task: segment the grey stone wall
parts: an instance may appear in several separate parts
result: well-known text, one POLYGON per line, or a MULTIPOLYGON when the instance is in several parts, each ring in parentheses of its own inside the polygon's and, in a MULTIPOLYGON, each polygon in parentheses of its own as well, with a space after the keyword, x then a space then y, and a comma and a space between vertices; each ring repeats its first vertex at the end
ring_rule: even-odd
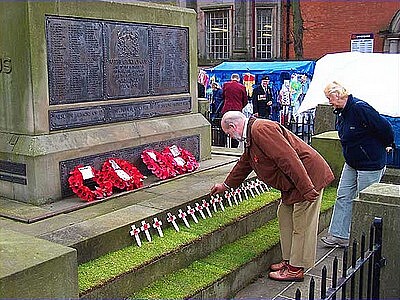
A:
POLYGON ((69 298, 74 299, 78 298, 77 254, 75 249, 63 246, 47 241, 8 230, 0 228, 0 250, 1 256, 0 279, 0 298, 46 298, 50 299, 63 298, 69 298))
POLYGON ((351 240, 356 239, 360 242, 360 237, 363 231, 368 235, 370 227, 375 217, 379 217, 383 219, 383 231, 382 254, 386 261, 386 265, 381 269, 380 292, 380 299, 397 299, 400 294, 400 273, 398 269, 400 262, 399 254, 400 244, 400 217, 400 186, 391 184, 375 183, 361 192, 359 198, 354 200, 353 209, 353 214, 351 232, 351 240))
MULTIPOLYGON (((152 3, 99 1, 22 1, 0 2, 0 56, 6 58, 6 72, 0 72, 0 173, 0 197, 38 205, 62 200, 62 187, 65 183, 65 175, 72 171, 61 168, 62 162, 71 160, 87 164, 86 157, 101 157, 109 153, 119 153, 125 149, 140 148, 156 143, 173 140, 180 146, 179 141, 196 136, 199 145, 198 158, 202 160, 211 158, 210 125, 198 111, 197 90, 197 38, 196 13, 191 9, 152 3), (142 88, 139 93, 124 93, 125 81, 119 81, 117 92, 110 88, 97 96, 95 87, 109 84, 110 78, 102 74, 113 73, 114 79, 128 80, 132 90, 136 87, 135 83, 149 85, 148 89, 142 88), (88 69, 99 76, 80 74, 80 64, 84 70, 92 60, 86 58, 90 55, 97 57, 98 61, 88 69), (72 98, 57 97, 65 82, 66 87, 75 87, 72 98), (57 61, 65 59, 65 55, 70 55, 71 63, 59 64, 56 73, 53 69, 57 61), (181 50, 179 65, 174 65, 174 55, 181 50), (96 51, 107 53, 107 65, 96 51), (178 50, 167 52, 167 45, 178 50), (80 93, 90 96, 86 99, 79 97, 80 93), (75 69, 68 70, 73 61, 75 69), (66 44, 58 43, 60 37, 66 44), (69 34, 63 34, 64 30, 70 30, 69 34), (63 79, 57 81, 58 74, 63 79), (104 68, 97 64, 105 63, 104 68), (70 81, 77 80, 72 86, 70 81), (168 43, 170 39, 176 43, 168 43), (68 72, 68 77, 62 71, 68 72)), ((68 94, 71 89, 65 88, 64 92, 68 94)))

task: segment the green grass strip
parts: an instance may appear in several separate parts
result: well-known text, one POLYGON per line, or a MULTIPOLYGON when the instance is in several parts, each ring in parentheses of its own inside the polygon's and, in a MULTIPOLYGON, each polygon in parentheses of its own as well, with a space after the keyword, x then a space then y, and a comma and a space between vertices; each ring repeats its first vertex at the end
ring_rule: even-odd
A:
MULTIPOLYGON (((163 276, 143 289, 133 294, 131 299, 182 299, 194 296, 201 290, 219 280, 228 274, 249 262, 279 243, 279 228, 277 219, 275 219, 246 235, 234 242, 223 246, 204 258, 194 262, 186 268, 180 269, 173 273, 163 276)), ((321 208, 322 213, 333 206, 336 196, 336 188, 329 187, 325 190, 321 208)))
POLYGON ((189 229, 180 224, 180 232, 176 232, 171 226, 164 229, 164 236, 169 238, 161 238, 153 234, 153 242, 143 242, 142 247, 137 247, 134 241, 132 245, 117 251, 109 253, 94 260, 79 265, 78 270, 78 281, 80 293, 101 285, 114 278, 121 275, 132 271, 166 254, 177 250, 183 246, 189 244, 200 237, 213 232, 240 218, 260 209, 266 205, 280 198, 280 192, 271 188, 270 192, 265 193, 248 201, 244 201, 233 207, 226 207, 225 212, 219 211, 213 214, 213 218, 202 219, 198 224, 191 222, 191 228, 189 229))
MULTIPOLYGON (((164 229, 164 236, 169 238, 160 238, 154 234, 152 243, 144 242, 140 248, 134 244, 117 251, 107 254, 96 259, 82 264, 78 268, 78 275, 79 289, 81 293, 88 290, 99 286, 116 277, 132 271, 166 254, 177 250, 183 246, 192 242, 202 236, 213 232, 231 223, 240 218, 260 209, 266 205, 276 200, 280 197, 280 191, 272 190, 248 201, 244 201, 237 206, 230 207, 226 207, 224 212, 219 211, 213 214, 213 218, 202 219, 198 224, 191 222, 191 228, 189 229, 184 226, 180 225, 180 232, 176 232, 173 228, 169 227, 164 229)), ((222 259, 215 258, 215 261, 221 261, 230 262, 231 266, 227 269, 227 265, 221 266, 216 263, 210 264, 219 270, 218 275, 223 269, 223 273, 234 269, 255 257, 259 253, 268 249, 279 242, 279 230, 277 228, 268 228, 261 239, 258 235, 253 235, 266 226, 257 229, 245 237, 232 244, 221 247, 218 251, 214 252, 213 255, 217 255, 223 249, 229 253, 226 258, 222 259), (244 251, 241 247, 241 242, 251 248, 244 251)), ((321 207, 322 212, 333 206, 336 195, 336 189, 331 187, 324 190, 324 197, 321 207)), ((216 273, 207 271, 205 274, 211 274, 216 273)), ((163 298, 176 298, 172 296, 162 297, 163 298)), ((171 288, 175 293, 176 288, 171 288)), ((225 252, 219 254, 225 256, 225 252)), ((211 255, 205 259, 211 259, 211 255)))
POLYGON ((187 267, 170 274, 163 276, 146 287, 132 295, 131 299, 184 299, 193 296, 206 287, 212 284, 238 268, 252 260, 262 253, 269 250, 273 246, 279 243, 279 229, 277 219, 274 219, 263 226, 255 230, 249 234, 230 244, 225 245, 213 252, 207 257, 194 262, 187 267))

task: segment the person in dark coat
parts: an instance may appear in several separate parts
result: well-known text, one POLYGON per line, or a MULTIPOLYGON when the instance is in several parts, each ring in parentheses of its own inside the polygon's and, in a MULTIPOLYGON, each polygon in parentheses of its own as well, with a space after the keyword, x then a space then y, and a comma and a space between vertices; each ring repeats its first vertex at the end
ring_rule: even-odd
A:
POLYGON ((273 103, 273 92, 270 86, 269 87, 270 80, 269 76, 266 75, 261 78, 260 86, 259 84, 253 91, 252 97, 253 111, 253 116, 265 119, 270 119, 271 112, 273 103))
POLYGON ((286 281, 304 281, 304 269, 314 265, 316 256, 317 235, 320 206, 324 188, 333 181, 334 176, 328 164, 320 154, 305 142, 276 122, 252 117, 248 120, 243 113, 235 111, 225 113, 221 122, 222 130, 231 137, 245 142, 245 148, 244 152, 223 183, 216 183, 211 190, 211 194, 222 194, 227 190, 238 187, 253 170, 259 179, 271 186, 281 191, 281 199, 278 209, 282 256, 282 261, 270 266, 271 271, 268 276, 273 280, 286 281))
POLYGON ((394 145, 394 134, 393 129, 388 121, 377 112, 372 106, 348 93, 345 88, 336 82, 332 82, 325 87, 324 92, 330 103, 335 109, 334 111, 338 116, 336 125, 342 148, 343 155, 345 160, 337 192, 337 198, 335 203, 330 225, 327 236, 321 239, 327 247, 344 247, 349 245, 350 229, 351 225, 353 200, 355 199, 360 191, 373 184, 379 182, 384 173, 387 154, 394 145))
POLYGON ((211 120, 214 120, 215 118, 222 117, 223 96, 222 90, 217 82, 214 82, 210 85, 212 86, 212 90, 211 109, 211 120))

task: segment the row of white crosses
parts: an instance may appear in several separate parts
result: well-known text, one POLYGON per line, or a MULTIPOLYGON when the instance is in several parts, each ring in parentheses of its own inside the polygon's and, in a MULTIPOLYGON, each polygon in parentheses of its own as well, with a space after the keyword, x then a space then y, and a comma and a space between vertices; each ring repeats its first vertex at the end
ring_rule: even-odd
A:
MULTIPOLYGON (((243 183, 238 188, 225 191, 224 197, 217 194, 212 196, 211 197, 208 203, 204 198, 201 203, 196 202, 194 208, 188 205, 186 212, 181 209, 178 210, 178 218, 181 219, 186 227, 190 229, 190 224, 187 218, 188 214, 196 224, 199 221, 196 215, 196 211, 200 215, 202 219, 206 219, 206 215, 212 217, 211 207, 215 214, 218 210, 218 205, 221 211, 225 211, 225 207, 223 203, 225 199, 230 207, 237 205, 245 199, 246 201, 251 197, 255 197, 269 190, 268 186, 257 178, 254 182, 254 180, 243 183), (244 198, 241 196, 243 191, 244 198)), ((155 217, 151 225, 144 220, 141 222, 141 226, 137 227, 135 225, 131 225, 130 235, 134 237, 138 246, 141 247, 142 243, 140 236, 141 231, 145 234, 147 241, 151 242, 152 238, 150 232, 151 226, 155 229, 160 237, 164 236, 162 229, 162 221, 155 217)), ((172 225, 174 229, 178 232, 180 231, 179 227, 177 223, 177 217, 169 212, 167 214, 166 221, 172 225)))

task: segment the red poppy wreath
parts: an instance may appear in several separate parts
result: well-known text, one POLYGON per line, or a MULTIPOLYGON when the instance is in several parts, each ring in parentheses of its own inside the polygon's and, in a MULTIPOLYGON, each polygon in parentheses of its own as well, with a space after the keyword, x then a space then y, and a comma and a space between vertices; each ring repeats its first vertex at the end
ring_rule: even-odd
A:
POLYGON ((68 179, 69 185, 72 191, 81 199, 87 202, 93 201, 96 199, 101 199, 108 196, 112 195, 112 183, 102 178, 101 173, 92 167, 88 166, 78 165, 70 172, 70 176, 68 179), (89 185, 92 186, 94 185, 94 187, 89 187, 89 185))
POLYGON ((113 187, 117 188, 121 190, 133 190, 138 188, 143 187, 143 181, 145 177, 141 174, 139 170, 127 161, 122 159, 116 158, 108 158, 103 164, 100 176, 102 180, 111 182, 113 187))
POLYGON ((169 160, 163 155, 157 151, 153 150, 144 150, 141 155, 142 160, 149 170, 157 177, 161 179, 166 179, 174 177, 178 174, 174 167, 169 160))
POLYGON ((166 147, 162 152, 162 153, 170 162, 174 167, 178 174, 183 174, 188 172, 192 172, 198 168, 199 164, 196 160, 192 153, 191 153, 185 149, 178 147, 180 146, 173 145, 172 146, 166 147))

